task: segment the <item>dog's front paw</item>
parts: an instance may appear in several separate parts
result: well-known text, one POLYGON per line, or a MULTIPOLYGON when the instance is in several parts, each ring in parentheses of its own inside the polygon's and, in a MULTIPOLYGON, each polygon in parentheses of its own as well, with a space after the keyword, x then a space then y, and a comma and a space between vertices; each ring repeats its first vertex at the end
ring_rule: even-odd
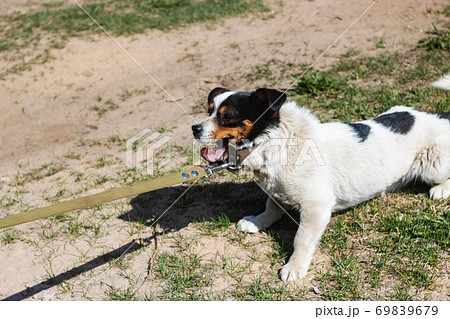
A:
POLYGON ((307 272, 307 269, 303 269, 303 267, 297 263, 292 261, 290 261, 282 267, 280 271, 280 276, 281 280, 286 281, 295 281, 296 279, 300 279, 305 277, 307 272))
POLYGON ((255 223, 257 219, 258 218, 252 215, 250 216, 246 216, 237 223, 237 227, 240 231, 245 232, 252 233, 256 233, 260 231, 261 230, 259 226, 255 223))

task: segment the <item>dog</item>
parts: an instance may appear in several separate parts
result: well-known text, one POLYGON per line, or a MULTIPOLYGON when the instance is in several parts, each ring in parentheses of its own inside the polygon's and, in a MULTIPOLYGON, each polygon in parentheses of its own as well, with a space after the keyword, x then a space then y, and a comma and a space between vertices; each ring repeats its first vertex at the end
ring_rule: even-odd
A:
MULTIPOLYGON (((396 106, 372 119, 349 123, 321 123, 308 109, 298 106, 294 101, 286 102, 286 94, 273 89, 261 88, 251 93, 215 88, 208 95, 209 117, 192 127, 194 138, 203 144, 221 140, 222 146, 206 157, 211 162, 223 160, 226 142, 233 139, 239 148, 248 148, 252 153, 241 162, 243 168, 251 170, 269 195, 264 212, 256 216, 246 216, 237 223, 237 228, 244 232, 255 233, 268 227, 280 219, 285 206, 300 212, 300 224, 293 243, 294 250, 288 262, 281 268, 279 275, 283 281, 292 281, 305 276, 317 246, 329 222, 333 212, 344 210, 386 193, 395 191, 411 181, 420 180, 432 186, 429 194, 432 199, 447 199, 450 195, 450 113, 435 114, 418 111, 411 107, 396 106)), ((434 83, 435 87, 450 90, 450 74, 434 83)))

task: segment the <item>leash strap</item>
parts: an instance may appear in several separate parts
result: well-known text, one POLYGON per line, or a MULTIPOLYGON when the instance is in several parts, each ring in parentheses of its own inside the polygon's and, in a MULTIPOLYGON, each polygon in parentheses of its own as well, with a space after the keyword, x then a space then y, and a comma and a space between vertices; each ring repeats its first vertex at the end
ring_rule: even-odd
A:
POLYGON ((191 181, 194 181, 209 175, 202 166, 192 166, 186 168, 179 172, 132 185, 109 190, 95 194, 59 203, 49 206, 28 211, 13 215, 8 216, 0 219, 0 229, 2 229, 21 224, 61 214, 80 209, 84 209, 119 199, 129 197, 178 184, 191 181))

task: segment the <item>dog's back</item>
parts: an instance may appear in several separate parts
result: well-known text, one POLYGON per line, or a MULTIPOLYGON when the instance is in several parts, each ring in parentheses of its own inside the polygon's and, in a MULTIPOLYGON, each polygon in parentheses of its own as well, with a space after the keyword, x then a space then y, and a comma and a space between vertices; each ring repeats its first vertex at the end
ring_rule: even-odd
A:
POLYGON ((337 199, 335 210, 344 209, 350 207, 386 192, 394 191, 412 180, 421 180, 433 186, 443 183, 450 177, 450 121, 447 114, 432 114, 418 111, 409 107, 397 106, 371 120, 352 123, 330 123, 322 124, 323 129, 319 130, 328 167, 337 199))

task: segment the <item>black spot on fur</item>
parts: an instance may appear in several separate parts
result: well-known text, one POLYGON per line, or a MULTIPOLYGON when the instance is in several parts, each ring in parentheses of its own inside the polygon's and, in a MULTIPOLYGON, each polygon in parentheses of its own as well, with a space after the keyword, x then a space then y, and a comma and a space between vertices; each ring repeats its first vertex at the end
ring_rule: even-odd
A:
POLYGON ((383 125, 390 129, 392 132, 400 134, 406 134, 410 131, 413 126, 415 122, 415 117, 408 112, 393 112, 395 113, 384 114, 377 117, 372 120, 383 125))
POLYGON ((358 136, 360 139, 360 143, 365 142, 363 141, 367 140, 368 136, 370 133, 371 129, 369 125, 358 123, 345 123, 347 124, 351 127, 358 136))
POLYGON ((450 112, 445 112, 447 113, 438 113, 436 114, 439 118, 444 119, 445 119, 449 120, 450 123, 450 113, 450 112))

